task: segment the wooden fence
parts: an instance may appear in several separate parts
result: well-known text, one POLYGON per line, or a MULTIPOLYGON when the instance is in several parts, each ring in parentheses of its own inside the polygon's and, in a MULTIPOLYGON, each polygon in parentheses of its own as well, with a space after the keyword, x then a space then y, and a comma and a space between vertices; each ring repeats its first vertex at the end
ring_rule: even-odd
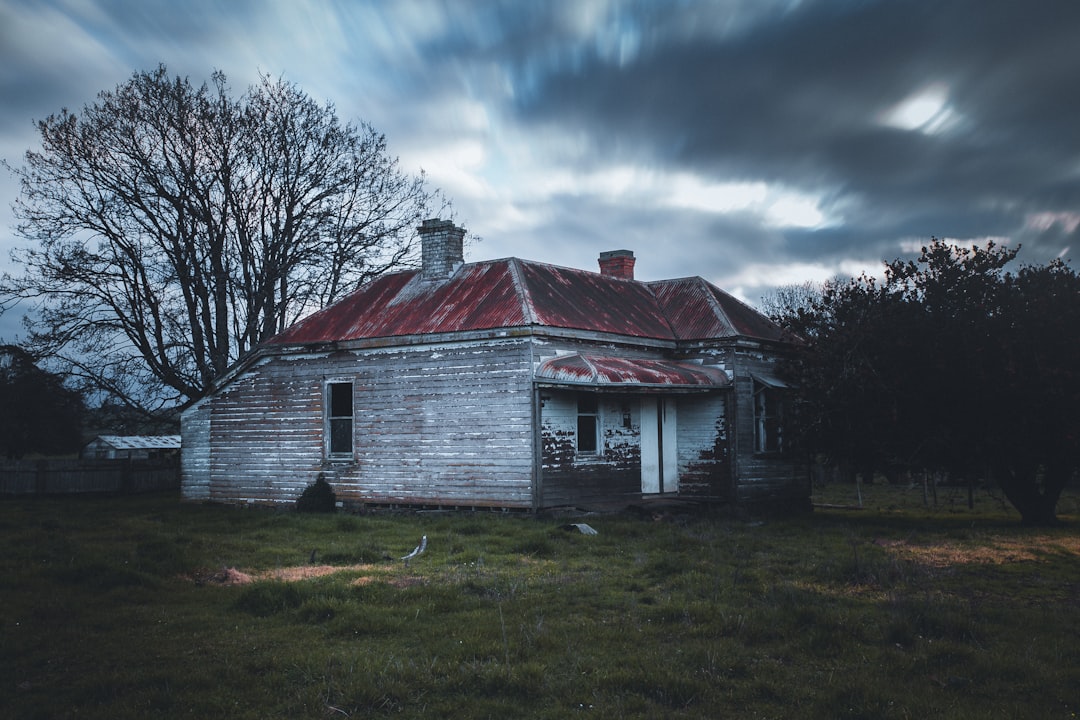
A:
POLYGON ((160 460, 99 460, 77 459, 45 459, 41 460, 10 461, 0 462, 0 494, 13 495, 91 493, 138 493, 180 488, 180 468, 178 459, 160 460))

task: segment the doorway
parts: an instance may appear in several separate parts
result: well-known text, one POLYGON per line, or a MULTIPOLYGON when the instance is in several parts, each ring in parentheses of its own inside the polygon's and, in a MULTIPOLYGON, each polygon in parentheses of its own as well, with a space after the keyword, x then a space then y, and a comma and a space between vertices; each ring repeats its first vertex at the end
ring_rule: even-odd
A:
POLYGON ((676 404, 674 398, 658 397, 644 397, 641 401, 641 490, 643 494, 673 493, 678 491, 677 441, 676 426, 676 404))

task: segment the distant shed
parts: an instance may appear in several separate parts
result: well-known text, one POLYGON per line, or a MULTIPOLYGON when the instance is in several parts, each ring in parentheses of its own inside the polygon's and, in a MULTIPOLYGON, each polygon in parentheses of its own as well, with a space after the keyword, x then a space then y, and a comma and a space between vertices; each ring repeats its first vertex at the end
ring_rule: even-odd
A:
POLYGON ((181 435, 138 436, 100 435, 84 447, 80 456, 85 459, 159 459, 178 456, 181 448, 181 435))

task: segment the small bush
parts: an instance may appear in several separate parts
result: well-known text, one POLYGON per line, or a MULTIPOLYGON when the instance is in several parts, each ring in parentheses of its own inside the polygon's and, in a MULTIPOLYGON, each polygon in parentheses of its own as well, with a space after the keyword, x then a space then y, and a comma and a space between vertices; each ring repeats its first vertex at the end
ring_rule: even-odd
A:
POLYGON ((333 513, 336 509, 336 493, 321 473, 314 483, 306 487, 296 502, 296 508, 298 512, 307 513, 333 513))

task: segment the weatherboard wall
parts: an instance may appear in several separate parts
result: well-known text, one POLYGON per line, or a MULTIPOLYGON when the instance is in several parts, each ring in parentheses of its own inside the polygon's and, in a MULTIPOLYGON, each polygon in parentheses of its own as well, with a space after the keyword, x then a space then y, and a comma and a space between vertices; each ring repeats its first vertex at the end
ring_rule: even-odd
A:
POLYGON ((540 388, 543 507, 586 506, 591 504, 638 499, 641 490, 640 469, 640 400, 629 395, 602 394, 598 399, 599 446, 596 452, 578 453, 578 391, 566 389, 540 388))
MULTIPOLYGON (((577 453, 578 393, 597 391, 594 386, 562 386, 542 381, 538 383, 541 450, 541 503, 542 507, 603 505, 636 502, 642 498, 641 443, 641 398, 671 395, 677 402, 676 422, 678 481, 678 496, 715 500, 728 500, 732 491, 727 412, 729 388, 704 389, 673 386, 664 387, 639 387, 629 383, 621 387, 604 387, 597 392, 601 443, 598 453, 577 453)), ((611 357, 673 359, 673 348, 660 342, 652 346, 610 341, 598 336, 590 341, 573 341, 563 338, 537 341, 534 356, 535 367, 554 357, 576 353, 593 353, 611 357)), ((700 363, 727 372, 733 355, 729 349, 706 345, 688 348, 677 356, 680 360, 700 363)))
POLYGON ((208 399, 209 499, 238 503, 290 503, 321 474, 332 484, 339 500, 347 504, 422 504, 532 508, 532 434, 531 366, 527 342, 510 340, 335 352, 327 355, 277 355, 234 379, 222 391, 208 399), (327 454, 324 397, 326 382, 353 383, 354 424, 352 457, 330 459, 327 454))
MULTIPOLYGON (((548 507, 605 505, 621 501, 629 504, 642 498, 641 443, 641 398, 658 396, 655 389, 619 393, 607 392, 598 394, 598 419, 600 426, 600 445, 596 453, 577 452, 578 391, 570 389, 540 388, 543 506, 548 507)), ((677 395, 676 429, 679 496, 715 500, 727 499, 730 486, 730 468, 725 410, 726 391, 677 395)))
POLYGON ((210 496, 210 414, 208 405, 204 402, 195 404, 181 415, 181 429, 184 440, 181 447, 181 493, 184 500, 208 500, 210 496))
POLYGON ((780 375, 781 355, 771 348, 754 344, 744 344, 736 350, 733 361, 735 372, 733 387, 734 415, 732 422, 735 432, 732 444, 733 475, 735 480, 731 499, 740 504, 756 503, 793 504, 809 504, 810 490, 806 463, 800 457, 787 452, 759 452, 755 450, 753 392, 754 376, 775 377, 780 375))

